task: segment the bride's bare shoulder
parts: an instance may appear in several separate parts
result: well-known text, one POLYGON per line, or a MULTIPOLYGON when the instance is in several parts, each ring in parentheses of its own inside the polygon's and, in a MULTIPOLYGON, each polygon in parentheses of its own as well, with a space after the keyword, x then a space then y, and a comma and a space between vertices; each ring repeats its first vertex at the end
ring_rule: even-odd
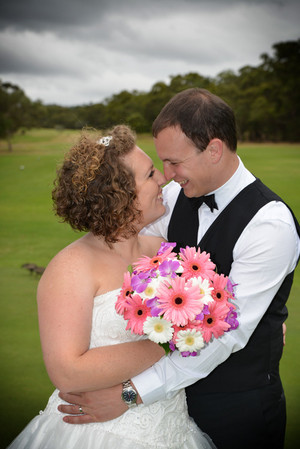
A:
POLYGON ((86 242, 84 238, 81 237, 59 251, 50 261, 44 273, 43 278, 47 275, 53 276, 54 275, 58 275, 63 272, 72 272, 77 270, 78 272, 85 271, 92 265, 93 261, 93 252, 89 246, 86 242))

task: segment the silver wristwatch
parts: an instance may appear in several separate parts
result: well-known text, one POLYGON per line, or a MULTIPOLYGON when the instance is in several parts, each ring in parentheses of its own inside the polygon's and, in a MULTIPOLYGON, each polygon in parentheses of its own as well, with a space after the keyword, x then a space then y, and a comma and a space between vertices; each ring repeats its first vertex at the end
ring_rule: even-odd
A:
POLYGON ((123 388, 121 396, 122 399, 129 408, 131 408, 138 405, 137 404, 136 402, 137 400, 137 396, 138 396, 136 391, 132 386, 129 379, 127 381, 122 383, 123 387, 123 388))

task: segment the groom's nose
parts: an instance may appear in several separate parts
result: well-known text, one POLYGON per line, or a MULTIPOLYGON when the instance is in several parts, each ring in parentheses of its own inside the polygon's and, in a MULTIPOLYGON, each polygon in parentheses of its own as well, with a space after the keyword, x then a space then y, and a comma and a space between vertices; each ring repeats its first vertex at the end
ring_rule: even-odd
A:
POLYGON ((163 166, 164 174, 166 181, 169 181, 174 178, 175 174, 175 173, 172 167, 169 163, 164 163, 163 166))

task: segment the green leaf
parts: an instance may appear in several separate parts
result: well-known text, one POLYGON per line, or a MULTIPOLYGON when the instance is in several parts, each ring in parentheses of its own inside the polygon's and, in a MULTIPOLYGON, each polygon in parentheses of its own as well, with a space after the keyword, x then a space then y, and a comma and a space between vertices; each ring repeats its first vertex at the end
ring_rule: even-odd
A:
POLYGON ((163 347, 164 351, 165 350, 166 355, 168 355, 171 351, 170 346, 169 348, 169 343, 159 343, 160 346, 163 347))

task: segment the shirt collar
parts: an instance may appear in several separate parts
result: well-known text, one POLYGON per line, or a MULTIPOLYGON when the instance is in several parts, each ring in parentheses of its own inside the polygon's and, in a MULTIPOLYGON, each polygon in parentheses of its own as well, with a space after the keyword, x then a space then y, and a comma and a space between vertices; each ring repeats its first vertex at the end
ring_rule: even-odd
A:
POLYGON ((240 191, 244 189, 248 185, 255 181, 256 178, 249 172, 244 165, 239 156, 238 155, 239 163, 238 168, 232 176, 227 182, 217 189, 209 193, 215 195, 215 200, 218 205, 219 211, 224 209, 240 191))

